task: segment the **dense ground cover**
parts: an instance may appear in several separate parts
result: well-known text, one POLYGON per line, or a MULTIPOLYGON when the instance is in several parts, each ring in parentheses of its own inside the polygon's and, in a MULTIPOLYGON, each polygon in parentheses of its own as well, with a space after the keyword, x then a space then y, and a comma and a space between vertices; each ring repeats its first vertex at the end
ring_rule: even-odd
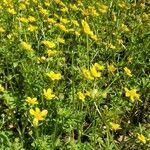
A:
POLYGON ((115 150, 119 149, 132 150, 146 150, 150 149, 150 94, 149 74, 150 62, 149 63, 150 33, 150 2, 146 0, 67 0, 63 1, 59 0, 1 0, 0 3, 0 149, 9 150, 21 150, 25 149, 30 150, 70 150, 115 150))

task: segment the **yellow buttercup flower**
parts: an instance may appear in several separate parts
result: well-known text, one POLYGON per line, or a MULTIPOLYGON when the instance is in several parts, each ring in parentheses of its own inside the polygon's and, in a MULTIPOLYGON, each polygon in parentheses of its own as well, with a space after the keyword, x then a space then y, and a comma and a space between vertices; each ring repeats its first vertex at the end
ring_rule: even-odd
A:
POLYGON ((44 56, 40 56, 42 57, 37 57, 37 62, 38 64, 43 63, 46 61, 46 57, 44 56))
POLYGON ((95 40, 96 42, 98 39, 97 35, 92 34, 91 36, 90 34, 91 39, 95 40))
POLYGON ((80 31, 75 31, 75 35, 78 36, 80 36, 80 31))
POLYGON ((110 44, 109 42, 108 47, 112 49, 116 49, 116 46, 111 43, 110 44))
POLYGON ((121 8, 126 9, 127 7, 125 2, 122 1, 118 3, 118 6, 121 8))
POLYGON ((85 97, 84 93, 80 92, 77 93, 77 94, 80 100, 83 102, 85 101, 85 97))
POLYGON ((23 23, 28 23, 28 19, 24 17, 19 17, 21 18, 17 18, 17 20, 23 23))
POLYGON ((27 97, 26 100, 27 103, 33 105, 38 104, 37 98, 35 98, 27 97))
POLYGON ((44 2, 45 6, 49 7, 51 4, 51 3, 47 1, 48 2, 44 2))
POLYGON ((53 18, 48 18, 47 21, 48 23, 52 24, 56 23, 55 19, 53 18))
POLYGON ((132 77, 131 70, 126 67, 124 67, 124 70, 127 76, 128 75, 130 77, 132 77))
POLYGON ((111 64, 109 65, 108 63, 107 67, 108 71, 112 73, 113 74, 116 70, 116 69, 113 64, 111 64))
POLYGON ((58 51, 54 50, 49 50, 47 51, 48 57, 52 57, 57 55, 58 53, 58 51))
POLYGON ((95 64, 93 66, 97 69, 95 70, 100 71, 104 70, 104 66, 97 63, 93 63, 95 64))
POLYGON ((42 41, 41 43, 45 45, 46 47, 52 49, 50 48, 55 48, 56 46, 56 44, 54 42, 46 40, 42 41))
POLYGON ((68 12, 68 8, 66 6, 60 9, 60 10, 65 13, 66 12, 68 12))
POLYGON ((74 11, 76 11, 80 9, 75 5, 77 4, 69 4, 70 9, 72 9, 74 11))
POLYGON ((4 92, 4 88, 0 83, 0 92, 4 92))
POLYGON ((39 7, 39 12, 44 16, 48 16, 48 14, 49 14, 47 9, 45 9, 40 6, 39 7))
POLYGON ((95 66, 93 65, 90 69, 90 71, 92 75, 92 76, 96 78, 97 77, 101 77, 101 72, 98 72, 95 66))
POLYGON ((128 27, 126 26, 128 25, 122 24, 121 25, 121 30, 125 32, 129 32, 130 31, 128 27))
POLYGON ((79 27, 79 24, 77 20, 71 20, 71 21, 75 26, 79 27))
POLYGON ((100 6, 99 11, 102 13, 107 13, 108 9, 108 6, 101 4, 98 5, 100 6))
POLYGON ((111 129, 115 131, 121 129, 120 125, 112 122, 110 122, 111 128, 111 129))
POLYGON ((30 51, 34 50, 32 48, 32 45, 26 42, 21 42, 21 44, 22 48, 26 50, 30 51))
POLYGON ((68 24, 70 21, 68 19, 64 18, 60 18, 60 22, 64 24, 68 24))
POLYGON ((38 28, 38 27, 33 25, 29 25, 28 28, 29 31, 32 32, 36 31, 38 28))
POLYGON ((59 28, 61 30, 65 32, 69 32, 68 31, 64 25, 60 23, 56 23, 55 26, 59 28))
POLYGON ((47 100, 52 100, 50 99, 56 98, 55 93, 54 95, 52 89, 48 88, 47 91, 45 88, 43 91, 44 93, 43 94, 47 100))
POLYGON ((95 17, 99 16, 99 14, 96 10, 95 7, 93 7, 89 6, 88 8, 90 15, 95 17))
POLYGON ((86 79, 93 80, 95 78, 101 77, 101 72, 99 71, 104 70, 104 66, 101 65, 97 63, 93 63, 95 64, 91 66, 90 69, 91 70, 86 69, 82 69, 83 74, 86 79))
POLYGON ((53 71, 49 71, 51 72, 47 73, 47 76, 52 80, 60 80, 62 77, 63 76, 59 73, 54 73, 53 71))
POLYGON ((29 16, 28 19, 28 21, 32 23, 36 21, 36 18, 32 16, 29 16))
POLYGON ((6 32, 5 31, 5 29, 1 27, 0 28, 0 33, 6 32))
POLYGON ((57 40, 57 42, 64 44, 65 42, 64 38, 62 38, 58 37, 57 40))
POLYGON ((140 100, 140 94, 137 94, 137 90, 136 89, 132 89, 130 90, 126 88, 125 89, 125 96, 131 98, 129 99, 133 102, 136 100, 140 100))
POLYGON ((140 141, 145 144, 146 144, 146 137, 142 134, 138 134, 140 133, 136 134, 139 136, 137 137, 139 141, 140 141))
POLYGON ((82 69, 83 74, 86 79, 90 80, 94 80, 94 77, 92 76, 90 71, 86 69, 82 69))
POLYGON ((89 35, 93 35, 93 33, 90 28, 87 22, 83 20, 81 22, 84 32, 89 35))
POLYGON ((34 126, 38 126, 39 121, 45 120, 44 119, 46 116, 48 112, 49 111, 45 110, 40 111, 40 109, 36 107, 35 110, 31 109, 30 108, 30 112, 29 110, 30 114, 34 116, 33 123, 34 126))
POLYGON ((20 3, 19 6, 19 10, 25 10, 26 9, 26 5, 22 3, 20 3))
POLYGON ((14 15, 18 13, 12 8, 8 8, 7 11, 8 13, 14 15))

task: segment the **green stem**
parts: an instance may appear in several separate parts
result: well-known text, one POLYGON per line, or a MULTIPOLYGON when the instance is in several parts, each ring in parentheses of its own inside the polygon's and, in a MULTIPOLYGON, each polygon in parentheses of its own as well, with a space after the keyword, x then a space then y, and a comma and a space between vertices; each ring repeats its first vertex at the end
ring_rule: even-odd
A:
POLYGON ((87 45, 85 46, 87 46, 87 50, 88 60, 88 68, 90 68, 90 59, 89 50, 89 46, 88 35, 86 35, 86 41, 87 45))

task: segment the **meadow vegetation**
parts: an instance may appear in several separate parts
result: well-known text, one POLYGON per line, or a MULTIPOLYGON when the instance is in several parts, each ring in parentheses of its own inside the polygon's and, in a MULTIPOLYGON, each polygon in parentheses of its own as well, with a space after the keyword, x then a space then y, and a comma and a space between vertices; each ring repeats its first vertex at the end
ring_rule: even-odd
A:
POLYGON ((150 0, 47 0, 0 0, 0 150, 146 150, 150 149, 150 62, 150 57, 149 53, 150 45, 150 0))

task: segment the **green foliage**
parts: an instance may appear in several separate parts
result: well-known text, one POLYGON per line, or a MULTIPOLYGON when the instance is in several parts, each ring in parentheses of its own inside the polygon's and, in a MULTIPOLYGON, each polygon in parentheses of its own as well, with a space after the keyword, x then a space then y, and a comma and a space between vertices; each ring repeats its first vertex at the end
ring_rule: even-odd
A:
POLYGON ((150 78, 149 74, 150 62, 149 50, 150 46, 150 35, 149 30, 150 26, 149 1, 123 0, 98 1, 82 0, 71 1, 51 0, 24 0, 20 1, 16 0, 1 0, 0 3, 0 149, 5 150, 22 150, 26 149, 45 150, 51 149, 58 150, 97 150, 102 149, 106 150, 133 149, 139 150, 150 149, 150 96, 149 92, 150 86, 149 82, 150 78))

